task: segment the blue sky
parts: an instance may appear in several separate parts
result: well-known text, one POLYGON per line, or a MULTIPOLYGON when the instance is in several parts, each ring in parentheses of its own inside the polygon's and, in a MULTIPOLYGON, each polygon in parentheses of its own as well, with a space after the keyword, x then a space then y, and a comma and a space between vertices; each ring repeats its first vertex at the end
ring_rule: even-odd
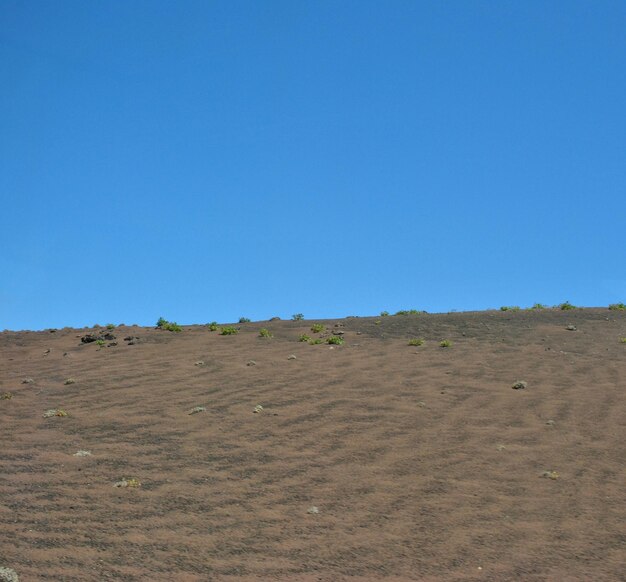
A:
POLYGON ((32 329, 112 323, 153 324, 160 315, 184 324, 301 314, 309 318, 367 315, 412 308, 434 311, 465 310, 566 301, 591 307, 626 300, 626 4, 621 1, 291 1, 0 1, 0 329, 32 329))

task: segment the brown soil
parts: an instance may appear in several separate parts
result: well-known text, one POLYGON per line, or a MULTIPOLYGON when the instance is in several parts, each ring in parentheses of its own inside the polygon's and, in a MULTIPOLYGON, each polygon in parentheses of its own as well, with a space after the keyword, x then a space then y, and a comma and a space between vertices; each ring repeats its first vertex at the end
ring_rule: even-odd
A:
POLYGON ((273 580, 306 582, 348 580, 501 581, 626 580, 626 456, 624 447, 626 370, 626 313, 595 309, 394 316, 322 322, 344 332, 344 346, 310 345, 297 341, 313 322, 275 321, 242 324, 238 335, 222 336, 202 326, 185 326, 182 334, 135 326, 113 329, 118 346, 80 344, 81 335, 106 331, 66 329, 50 332, 3 332, 0 336, 0 393, 13 393, 0 402, 0 565, 16 569, 21 581, 231 581, 273 580), (139 487, 114 487, 122 478, 139 480, 139 487), (65 410, 69 416, 42 416, 49 409, 65 410), (423 346, 407 346, 409 338, 425 338, 423 346), (271 339, 257 337, 263 326, 275 335, 271 339), (134 346, 122 341, 128 334, 141 338, 134 346), (526 389, 511 389, 516 380, 528 382, 526 389), (441 339, 450 339, 452 347, 438 347, 441 339), (92 456, 72 456, 87 449, 92 456), (188 414, 197 405, 207 410, 188 414))

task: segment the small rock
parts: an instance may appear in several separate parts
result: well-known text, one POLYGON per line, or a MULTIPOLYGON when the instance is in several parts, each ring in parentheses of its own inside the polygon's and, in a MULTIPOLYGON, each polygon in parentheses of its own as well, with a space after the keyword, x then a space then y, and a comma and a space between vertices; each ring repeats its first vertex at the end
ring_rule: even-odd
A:
POLYGON ((0 582, 19 582, 19 578, 15 570, 11 568, 5 567, 0 567, 0 582))
POLYGON ((315 506, 312 506, 307 509, 307 513, 310 514, 319 514, 319 508, 315 506))
POLYGON ((339 336, 346 334, 344 333, 346 332, 340 329, 337 329, 333 331, 334 335, 339 336))
POLYGON ((84 450, 80 450, 73 454, 73 456, 77 457, 81 457, 92 456, 92 454, 90 451, 84 450))
POLYGON ((22 384, 27 384, 34 383, 34 379, 32 378, 25 378, 22 382, 22 384))
POLYGON ((87 335, 81 337, 81 342, 86 344, 87 343, 91 343, 96 341, 101 338, 100 337, 99 335, 93 334, 85 334, 87 335))
POLYGON ((523 381, 516 381, 511 387, 516 390, 525 389, 527 388, 527 382, 523 381))
POLYGON ((297 359, 296 355, 292 354, 290 355, 289 355, 287 359, 289 360, 293 360, 297 359))
POLYGON ((506 448, 505 445, 501 444, 497 444, 496 446, 496 450, 498 450, 500 452, 506 448))
POLYGON ((191 415, 206 411, 206 407, 201 406, 197 406, 193 408, 192 408, 188 414, 191 415))
POLYGON ((559 476, 558 472, 551 470, 549 471, 545 471, 540 475, 544 478, 548 478, 552 480, 556 480, 560 477, 559 476))
POLYGON ((196 366, 204 366, 205 364, 205 362, 201 360, 194 362, 195 367, 196 366))
POLYGON ((256 365, 256 361, 252 360, 248 361, 246 365, 249 366, 254 366, 256 365))
POLYGON ((574 325, 570 325, 572 324, 568 325, 567 325, 565 329, 569 331, 577 331, 577 327, 574 325))
POLYGON ((107 347, 114 347, 118 345, 118 342, 114 341, 107 344, 107 347))
POLYGON ((545 424, 550 426, 554 426, 556 424, 554 420, 551 419, 547 421, 546 422, 545 424))
POLYGON ((43 354, 44 356, 48 355, 51 351, 52 350, 48 348, 48 349, 45 350, 43 354))
POLYGON ((138 479, 134 478, 130 478, 128 479, 124 478, 114 483, 114 487, 139 487, 141 484, 138 479))
POLYGON ((426 407, 426 403, 422 401, 418 401, 417 404, 418 407, 422 408, 426 407))
POLYGON ((76 383, 76 380, 73 378, 69 378, 65 380, 64 384, 66 385, 70 385, 76 383))
POLYGON ((109 332, 105 333, 104 333, 101 338, 102 339, 109 341, 117 339, 115 338, 117 337, 113 334, 109 332))
POLYGON ((258 404, 258 406, 257 404, 253 410, 253 413, 259 413, 263 411, 264 409, 262 405, 258 404))

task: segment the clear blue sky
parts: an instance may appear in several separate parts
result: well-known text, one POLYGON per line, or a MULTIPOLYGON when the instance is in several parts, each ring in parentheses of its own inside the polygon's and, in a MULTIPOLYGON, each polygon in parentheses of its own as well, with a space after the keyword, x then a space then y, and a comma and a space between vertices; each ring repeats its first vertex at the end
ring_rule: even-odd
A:
POLYGON ((566 301, 589 306, 626 301, 626 3, 621 0, 355 1, 44 1, 0 0, 0 329, 28 329, 113 323, 153 324, 160 315, 183 324, 302 314, 309 318, 367 315, 412 308, 434 311, 465 310, 566 301))

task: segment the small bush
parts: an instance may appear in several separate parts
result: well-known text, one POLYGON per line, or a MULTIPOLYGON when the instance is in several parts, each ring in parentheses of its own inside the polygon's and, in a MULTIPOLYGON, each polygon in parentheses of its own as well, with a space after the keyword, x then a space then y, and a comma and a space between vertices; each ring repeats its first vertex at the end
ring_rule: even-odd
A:
POLYGON ((106 327, 108 330, 112 330, 116 328, 116 325, 111 323, 110 323, 106 325, 106 327))
POLYGON ((271 338, 274 336, 273 335, 268 329, 264 328, 262 328, 259 332, 259 337, 267 338, 271 338))
POLYGON ((387 311, 382 311, 380 314, 381 317, 384 317, 389 316, 389 312, 387 311))
POLYGON ((239 320, 239 322, 240 324, 252 322, 251 321, 249 318, 245 317, 241 317, 239 320))
POLYGON ((414 315, 422 313, 426 313, 425 312, 421 312, 415 309, 410 309, 412 310, 403 310, 397 311, 395 315, 414 315))
POLYGON ((539 303, 536 303, 529 309, 538 310, 547 308, 547 306, 543 304, 539 303))
POLYGON ((411 346, 420 346, 424 344, 425 342, 425 340, 421 338, 413 338, 408 341, 408 345, 411 346))
POLYGON ((182 332, 182 327, 175 322, 170 322, 161 317, 160 317, 156 324, 157 328, 169 331, 176 332, 182 332))
POLYGON ((237 334, 239 330, 236 328, 232 326, 228 326, 221 328, 220 335, 226 336, 229 335, 233 335, 237 334))
POLYGON ((557 307, 562 310, 572 310, 577 309, 577 307, 573 305, 568 301, 558 305, 557 307))
POLYGON ((301 336, 300 334, 299 341, 302 342, 309 342, 311 341, 311 337, 306 334, 302 334, 301 336))
POLYGON ((323 340, 320 338, 315 338, 317 339, 310 340, 309 343, 311 345, 318 345, 323 343, 323 340))
POLYGON ((315 323, 317 324, 313 324, 311 328, 311 331, 315 333, 320 333, 324 331, 325 327, 323 324, 319 324, 315 323))
POLYGON ((626 304, 622 303, 615 303, 617 304, 613 304, 609 305, 609 310, 626 310, 626 304))
POLYGON ((101 339, 97 339, 95 342, 95 344, 101 347, 105 346, 106 343, 105 340, 101 339))
POLYGON ((440 347, 445 348, 450 347, 452 346, 452 342, 449 340, 442 340, 439 344, 440 347))
POLYGON ((208 324, 207 325, 209 331, 217 331, 219 328, 217 322, 216 323, 215 321, 208 324))
POLYGON ((301 321, 304 319, 304 315, 301 313, 297 313, 292 316, 292 320, 295 321, 301 321))
POLYGON ((620 339, 620 343, 626 344, 626 337, 621 337, 620 339))
POLYGON ((332 336, 328 338, 327 338, 326 342, 329 344, 334 345, 342 345, 344 342, 343 338, 339 336, 332 336))
POLYGON ((502 311, 520 311, 520 307, 518 306, 503 306, 499 308, 502 311))

